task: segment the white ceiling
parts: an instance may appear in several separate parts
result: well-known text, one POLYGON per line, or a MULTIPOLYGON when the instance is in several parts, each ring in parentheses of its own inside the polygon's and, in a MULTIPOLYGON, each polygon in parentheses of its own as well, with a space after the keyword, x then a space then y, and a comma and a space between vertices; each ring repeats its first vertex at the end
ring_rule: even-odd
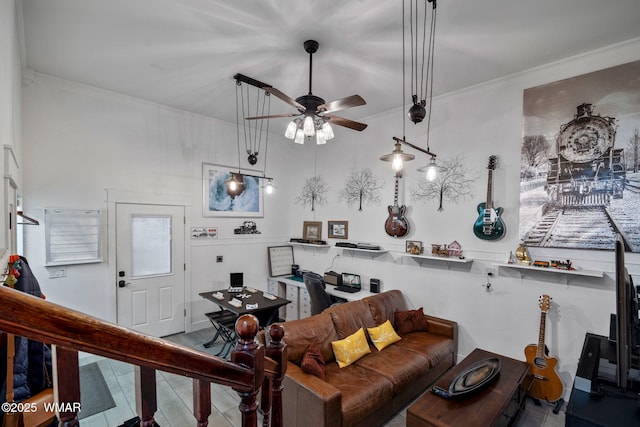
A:
MULTIPOLYGON (((302 47, 304 39, 319 40, 320 49, 313 57, 313 93, 329 101, 357 93, 367 101, 367 105, 345 111, 341 116, 358 119, 398 107, 402 104, 402 1, 377 0, 27 0, 22 0, 25 40, 25 66, 36 71, 185 110, 234 122, 236 111, 234 74, 241 73, 272 85, 293 98, 308 93, 308 55, 302 47)), ((438 4, 434 95, 446 93, 640 36, 640 0, 440 0, 438 4)), ((290 113, 293 108, 275 98, 271 103, 271 113, 290 113)))

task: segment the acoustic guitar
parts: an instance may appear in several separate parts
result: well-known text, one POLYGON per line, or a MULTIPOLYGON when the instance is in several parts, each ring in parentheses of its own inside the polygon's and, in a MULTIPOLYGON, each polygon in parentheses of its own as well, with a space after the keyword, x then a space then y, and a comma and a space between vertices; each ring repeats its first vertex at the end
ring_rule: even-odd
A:
POLYGON ((550 307, 551 297, 548 295, 541 295, 539 305, 541 310, 540 325, 538 344, 531 344, 525 347, 524 351, 527 363, 530 365, 530 369, 532 380, 528 393, 531 397, 550 402, 558 401, 563 395, 563 384, 556 370, 557 359, 553 357, 548 357, 545 342, 546 314, 550 307))
POLYGON ((491 155, 487 166, 488 172, 488 176, 487 197, 486 202, 480 203, 477 208, 479 215, 474 224, 473 230, 475 235, 479 238, 485 240, 498 240, 504 236, 505 231, 505 226, 500 216, 504 210, 500 207, 493 209, 492 196, 492 173, 496 165, 496 155, 491 155))
POLYGON ((405 216, 406 209, 406 205, 398 206, 398 186, 400 173, 396 173, 395 178, 395 183, 394 204, 388 206, 388 211, 389 215, 385 222, 385 230, 387 234, 393 237, 402 237, 408 234, 409 230, 409 223, 405 216))

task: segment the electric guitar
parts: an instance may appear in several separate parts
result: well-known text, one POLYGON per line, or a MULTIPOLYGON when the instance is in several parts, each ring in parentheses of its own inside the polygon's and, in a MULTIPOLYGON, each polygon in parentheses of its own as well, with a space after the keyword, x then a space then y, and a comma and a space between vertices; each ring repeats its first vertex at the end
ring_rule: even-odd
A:
POLYGON ((479 215, 474 224, 473 230, 475 235, 479 238, 485 240, 498 240, 504 236, 505 230, 505 226, 500 216, 504 210, 500 207, 494 209, 492 203, 492 173, 495 168, 496 162, 496 156, 492 154, 489 158, 489 162, 487 167, 488 171, 488 178, 487 197, 486 202, 480 203, 477 208, 479 215))
POLYGON ((563 385, 559 376, 556 370, 557 359, 552 357, 548 357, 545 342, 546 314, 550 307, 551 296, 547 295, 541 295, 539 303, 541 311, 539 339, 537 345, 531 344, 525 347, 524 351, 527 362, 530 366, 532 381, 528 393, 532 397, 550 402, 554 402, 560 399, 563 395, 563 385))
POLYGON ((389 215, 385 222, 385 230, 387 234, 393 237, 402 237, 408 234, 409 230, 409 223, 405 216, 406 209, 406 205, 398 206, 398 182, 400 174, 396 172, 395 179, 395 183, 394 204, 388 206, 389 215))

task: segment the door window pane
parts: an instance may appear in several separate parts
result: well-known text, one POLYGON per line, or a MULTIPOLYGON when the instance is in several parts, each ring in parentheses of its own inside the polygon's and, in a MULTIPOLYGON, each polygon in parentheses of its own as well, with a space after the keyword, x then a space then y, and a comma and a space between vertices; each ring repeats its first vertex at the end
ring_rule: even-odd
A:
POLYGON ((131 217, 132 271, 132 275, 136 277, 171 273, 171 216, 151 216, 135 215, 131 217))

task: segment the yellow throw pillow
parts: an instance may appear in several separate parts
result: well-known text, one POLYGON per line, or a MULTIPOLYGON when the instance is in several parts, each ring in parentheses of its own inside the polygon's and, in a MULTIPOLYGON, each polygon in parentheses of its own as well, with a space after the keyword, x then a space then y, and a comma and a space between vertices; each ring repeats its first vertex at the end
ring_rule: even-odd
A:
POLYGON ((396 342, 400 340, 401 338, 395 331, 389 319, 381 325, 373 328, 367 328, 370 337, 372 341, 376 348, 380 351, 389 345, 396 342))
POLYGON ((371 353, 363 328, 360 328, 358 331, 342 340, 331 342, 335 357, 340 368, 348 366, 366 354, 371 353))

